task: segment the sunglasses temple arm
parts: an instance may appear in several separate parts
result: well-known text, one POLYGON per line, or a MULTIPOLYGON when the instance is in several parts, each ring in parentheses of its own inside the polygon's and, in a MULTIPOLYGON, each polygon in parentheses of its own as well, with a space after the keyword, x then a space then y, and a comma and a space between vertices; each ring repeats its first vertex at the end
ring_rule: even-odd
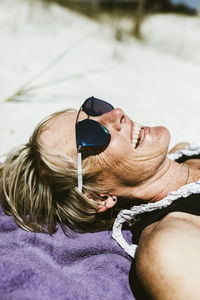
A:
POLYGON ((78 153, 78 189, 81 193, 82 191, 83 182, 82 175, 82 154, 79 148, 78 153))

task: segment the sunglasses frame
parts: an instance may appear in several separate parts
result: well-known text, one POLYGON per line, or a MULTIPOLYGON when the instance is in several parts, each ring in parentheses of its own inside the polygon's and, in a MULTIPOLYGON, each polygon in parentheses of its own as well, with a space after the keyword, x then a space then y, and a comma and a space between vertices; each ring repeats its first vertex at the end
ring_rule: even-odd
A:
MULTIPOLYGON (((110 110, 111 111, 115 108, 109 103, 103 100, 96 98, 92 96, 92 97, 87 98, 81 106, 78 112, 75 123, 76 141, 78 157, 78 189, 81 193, 82 191, 83 184, 82 167, 82 154, 81 149, 87 146, 79 145, 78 146, 77 129, 78 119, 81 111, 83 111, 87 114, 88 118, 87 118, 88 120, 90 116, 93 116, 87 113, 87 111, 83 110, 83 107, 87 101, 92 100, 96 100, 101 101, 109 105, 111 109, 110 110)), ((103 113, 99 114, 95 114, 95 116, 99 116, 104 114, 108 112, 109 112, 109 110, 103 113)), ((102 125, 98 122, 93 120, 90 120, 98 123, 102 126, 109 132, 106 127, 102 125)))

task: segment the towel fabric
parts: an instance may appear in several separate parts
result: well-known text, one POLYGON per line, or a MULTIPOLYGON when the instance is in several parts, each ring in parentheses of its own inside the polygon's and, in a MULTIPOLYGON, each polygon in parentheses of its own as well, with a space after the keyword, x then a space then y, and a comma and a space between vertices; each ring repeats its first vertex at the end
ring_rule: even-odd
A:
MULTIPOLYGON (((118 246, 116 242, 112 239, 110 230, 96 233, 74 234, 74 238, 67 237, 60 228, 52 237, 46 234, 27 232, 17 226, 12 217, 5 214, 0 207, 0 299, 5 300, 46 299, 50 300, 85 299, 89 300, 100 299, 108 300, 134 299, 129 283, 129 274, 132 259, 118 246)), ((131 233, 125 230, 124 234, 127 240, 131 240, 131 233)))

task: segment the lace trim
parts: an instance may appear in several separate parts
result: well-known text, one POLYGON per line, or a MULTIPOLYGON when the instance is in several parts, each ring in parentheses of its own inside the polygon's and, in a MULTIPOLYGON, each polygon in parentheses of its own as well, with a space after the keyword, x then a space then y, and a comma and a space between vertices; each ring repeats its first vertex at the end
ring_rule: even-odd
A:
MULTIPOLYGON (((178 189, 177 191, 169 192, 167 196, 163 199, 154 203, 150 203, 144 204, 138 206, 134 206, 129 210, 125 209, 120 211, 114 223, 113 227, 112 236, 117 242, 130 256, 134 258, 137 247, 136 244, 129 245, 124 238, 122 234, 122 229, 123 223, 127 221, 127 220, 131 220, 136 221, 138 215, 142 213, 154 211, 155 210, 164 208, 170 205, 174 201, 182 197, 187 197, 192 194, 196 194, 200 193, 200 179, 198 181, 185 185, 178 189)), ((180 150, 174 153, 168 155, 171 159, 175 159, 179 158, 184 155, 190 156, 200 154, 200 148, 194 145, 190 145, 184 150, 180 150)))
POLYGON ((178 159, 184 155, 189 156, 196 155, 200 154, 200 146, 197 146, 193 144, 189 144, 184 150, 179 150, 173 153, 169 154, 168 153, 168 157, 174 160, 178 159))

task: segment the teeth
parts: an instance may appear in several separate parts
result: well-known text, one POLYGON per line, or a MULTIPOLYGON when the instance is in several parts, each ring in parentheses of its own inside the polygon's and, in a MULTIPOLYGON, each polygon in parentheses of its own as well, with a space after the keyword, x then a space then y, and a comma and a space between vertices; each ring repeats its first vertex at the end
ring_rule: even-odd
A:
POLYGON ((143 140, 144 136, 144 131, 142 131, 141 142, 143 140))
MULTIPOLYGON (((132 145, 135 149, 136 148, 137 140, 138 142, 139 133, 142 127, 143 126, 137 123, 135 123, 133 133, 132 141, 132 145)), ((142 141, 144 136, 144 132, 142 132, 142 136, 141 141, 142 141)))

